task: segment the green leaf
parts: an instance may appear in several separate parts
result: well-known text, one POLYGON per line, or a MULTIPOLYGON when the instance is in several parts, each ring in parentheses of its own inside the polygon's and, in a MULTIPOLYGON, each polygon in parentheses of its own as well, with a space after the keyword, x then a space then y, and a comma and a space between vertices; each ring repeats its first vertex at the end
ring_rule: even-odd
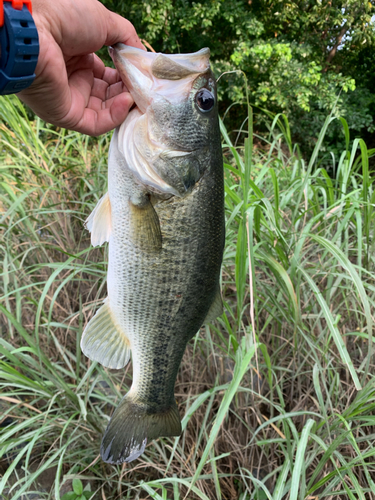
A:
POLYGON ((76 500, 77 498, 77 496, 75 492, 71 491, 64 494, 61 498, 61 500, 76 500))
POLYGON ((299 489, 300 481, 302 484, 303 491, 305 489, 305 485, 303 482, 304 478, 305 466, 305 454, 307 443, 311 428, 315 423, 315 421, 309 418, 303 429, 300 440, 297 447, 297 451, 294 465, 293 469, 291 485, 290 496, 290 500, 297 500, 299 489))
POLYGON ((73 490, 76 494, 77 495, 82 495, 83 491, 83 486, 81 480, 77 478, 75 478, 74 480, 73 478, 72 484, 73 490))
POLYGON ((224 396, 219 408, 211 430, 209 436, 207 443, 193 477, 191 484, 193 486, 198 479, 200 473, 205 465, 212 447, 218 434, 224 419, 227 414, 230 405, 235 395, 244 375, 249 368, 249 364, 255 352, 255 346, 247 347, 245 338, 243 336, 241 346, 237 349, 236 356, 236 363, 233 375, 233 378, 224 396))
POLYGON ((346 348, 345 344, 339 331, 336 324, 331 312, 321 292, 317 286, 312 279, 304 269, 300 268, 301 273, 302 272, 309 284, 311 289, 315 295, 315 296, 321 307, 329 329, 331 333, 336 345, 342 360, 346 365, 352 377, 354 383, 357 390, 361 390, 361 385, 349 354, 346 348))

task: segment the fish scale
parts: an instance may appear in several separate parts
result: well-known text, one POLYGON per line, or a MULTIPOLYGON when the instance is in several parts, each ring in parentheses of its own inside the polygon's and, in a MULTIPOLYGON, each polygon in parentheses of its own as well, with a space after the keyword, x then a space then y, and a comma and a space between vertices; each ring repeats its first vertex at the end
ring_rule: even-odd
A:
POLYGON ((175 436, 181 434, 181 422, 174 395, 174 388, 178 370, 187 344, 205 322, 213 320, 222 310, 219 282, 224 240, 224 201, 223 170, 215 85, 208 61, 207 48, 193 55, 178 55, 178 66, 174 61, 175 56, 169 55, 157 60, 157 79, 153 73, 152 65, 157 57, 120 44, 111 51, 114 62, 130 92, 142 106, 131 112, 121 127, 114 133, 110 148, 108 174, 108 194, 103 197, 87 221, 94 245, 109 241, 109 254, 107 284, 108 298, 85 328, 81 344, 84 354, 111 368, 122 368, 128 361, 132 352, 133 376, 132 386, 115 411, 103 437, 101 452, 102 458, 109 463, 129 462, 142 454, 148 441, 161 436, 175 436), (179 98, 168 100, 162 78, 164 73, 178 84, 178 89, 186 89, 179 98), (200 109, 198 94, 203 89, 211 97, 212 110, 200 109), (143 70, 141 84, 137 79, 138 72, 132 68, 141 62, 143 70), (136 120, 142 120, 142 129, 137 129, 136 120), (121 142, 124 137, 138 146, 121 142), (137 134, 142 130, 142 141, 137 134))

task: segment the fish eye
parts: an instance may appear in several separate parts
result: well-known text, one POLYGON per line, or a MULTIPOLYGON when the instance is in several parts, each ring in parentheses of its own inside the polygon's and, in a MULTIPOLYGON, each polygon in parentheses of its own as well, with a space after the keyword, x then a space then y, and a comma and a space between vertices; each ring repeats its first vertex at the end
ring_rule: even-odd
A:
POLYGON ((214 107, 215 101, 214 95, 207 89, 203 88, 196 93, 195 100, 196 104, 201 111, 204 112, 208 112, 214 107))

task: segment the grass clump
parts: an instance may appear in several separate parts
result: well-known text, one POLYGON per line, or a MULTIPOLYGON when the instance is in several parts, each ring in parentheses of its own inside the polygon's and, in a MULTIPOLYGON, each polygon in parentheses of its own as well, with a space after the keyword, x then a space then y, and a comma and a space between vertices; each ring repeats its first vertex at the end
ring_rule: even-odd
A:
POLYGON ((225 313, 213 326, 203 328, 188 346, 175 387, 184 431, 180 438, 154 440, 139 459, 123 467, 106 465, 99 459, 99 441, 113 409, 131 384, 131 370, 109 371, 81 356, 79 345, 82 329, 105 295, 106 248, 92 249, 83 222, 106 189, 106 163, 110 138, 91 139, 72 132, 52 130, 38 119, 30 122, 21 104, 12 97, 1 102, 0 192, 2 281, 1 288, 0 388, 0 494, 7 500, 22 499, 33 492, 41 498, 58 500, 72 495, 95 499, 268 499, 272 500, 314 498, 367 499, 374 498, 375 383, 373 374, 374 248, 374 191, 367 160, 375 153, 357 138, 350 149, 347 123, 342 120, 347 146, 339 158, 331 157, 331 172, 321 166, 321 143, 332 118, 327 118, 309 162, 302 159, 291 138, 286 117, 275 116, 266 139, 253 133, 251 108, 247 130, 241 130, 234 145, 223 124, 227 237, 222 278, 225 313))

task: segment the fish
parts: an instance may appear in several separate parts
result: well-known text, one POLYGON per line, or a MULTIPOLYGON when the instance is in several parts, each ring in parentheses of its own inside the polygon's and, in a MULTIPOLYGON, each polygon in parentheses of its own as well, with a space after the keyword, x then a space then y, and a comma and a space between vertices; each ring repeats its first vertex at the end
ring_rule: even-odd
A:
POLYGON ((136 104, 123 123, 113 132, 108 157, 108 191, 100 200, 86 222, 93 247, 108 242, 107 298, 86 326, 81 339, 81 349, 86 356, 110 369, 123 369, 132 358, 132 385, 114 412, 102 438, 101 457, 107 463, 118 464, 136 459, 144 452, 147 443, 159 437, 180 436, 181 420, 174 393, 176 377, 187 344, 203 325, 211 322, 223 313, 220 278, 225 236, 223 162, 218 115, 216 83, 209 61, 210 53, 208 48, 189 54, 171 54, 153 53, 121 44, 109 48, 114 64, 136 104))

